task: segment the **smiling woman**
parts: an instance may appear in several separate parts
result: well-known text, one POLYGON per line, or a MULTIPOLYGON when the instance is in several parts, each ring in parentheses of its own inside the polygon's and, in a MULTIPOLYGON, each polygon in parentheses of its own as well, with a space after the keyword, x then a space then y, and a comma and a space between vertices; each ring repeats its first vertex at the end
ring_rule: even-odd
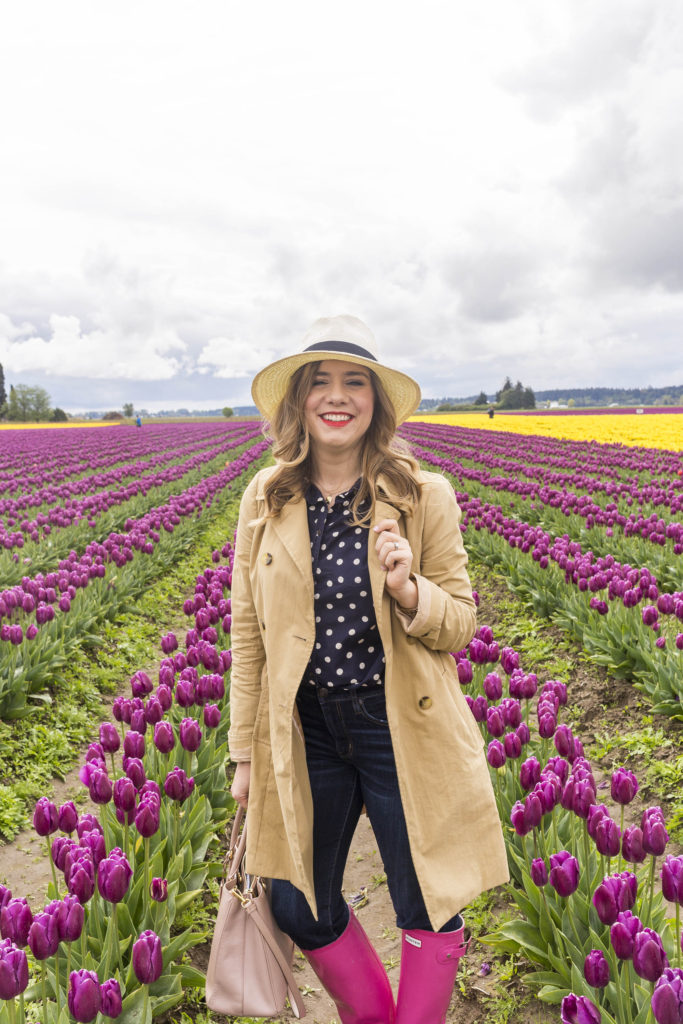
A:
POLYGON ((481 739, 462 694, 452 652, 462 648, 474 633, 475 613, 454 492, 441 475, 422 472, 395 429, 420 403, 417 383, 380 361, 371 332, 353 316, 319 319, 305 337, 301 351, 263 369, 254 380, 251 394, 269 423, 276 465, 256 475, 241 503, 232 585, 231 757, 237 763, 232 793, 248 811, 247 869, 271 879, 272 907, 279 926, 296 941, 337 1005, 341 1023, 436 1024, 444 1020, 463 946, 464 925, 459 911, 478 893, 507 879, 506 855, 481 739), (363 806, 367 809, 384 865, 403 945, 397 1006, 384 966, 342 895, 342 878, 351 840, 363 806), (449 787, 434 786, 447 777, 449 787))

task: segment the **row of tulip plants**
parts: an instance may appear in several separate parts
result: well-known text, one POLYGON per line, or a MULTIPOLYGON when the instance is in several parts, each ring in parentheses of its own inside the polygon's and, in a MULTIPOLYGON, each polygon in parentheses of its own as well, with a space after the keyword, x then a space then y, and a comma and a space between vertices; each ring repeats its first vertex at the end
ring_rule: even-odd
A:
POLYGON ((683 590, 662 591, 656 576, 647 566, 618 561, 612 554, 599 557, 567 533, 550 532, 464 490, 456 460, 423 448, 414 448, 421 459, 451 476, 463 514, 462 526, 470 552, 486 564, 502 567, 511 586, 527 600, 537 614, 549 617, 580 641, 589 658, 607 667, 614 674, 634 680, 652 699, 655 710, 682 720, 681 697, 683 693, 683 635, 680 624, 683 619, 683 590))
POLYGON ((535 966, 524 979, 538 988, 539 999, 561 1004, 563 1024, 672 1024, 683 1019, 683 982, 680 907, 683 897, 683 858, 665 854, 669 840, 662 808, 649 806, 636 817, 628 810, 638 791, 638 778, 624 767, 613 772, 611 779, 598 782, 578 736, 561 719, 569 696, 567 684, 555 679, 541 683, 535 674, 524 671, 519 654, 511 646, 501 649, 489 627, 482 626, 466 649, 454 655, 468 705, 481 730, 505 835, 510 871, 515 884, 509 888, 520 915, 482 939, 500 951, 521 955, 535 966), (667 902, 675 907, 673 915, 667 915, 667 902))
MULTIPOLYGON (((65 479, 57 487, 32 489, 17 497, 0 498, 0 575, 6 586, 19 581, 29 564, 33 572, 48 570, 73 549, 81 549, 90 541, 122 528, 127 519, 139 517, 177 490, 214 471, 222 456, 258 436, 260 430, 252 423, 247 423, 208 438, 202 429, 188 437, 186 431, 175 437, 175 430, 170 426, 170 438, 159 428, 153 429, 147 439, 146 458, 123 464, 105 474, 86 475, 74 480, 65 479), (172 438, 174 443, 172 450, 167 447, 172 438), (25 510, 32 505, 30 516, 25 510)), ((104 448, 113 442, 111 438, 103 435, 104 448)))
POLYGON ((623 461, 633 461, 623 448, 615 453, 614 446, 602 445, 600 464, 594 453, 597 443, 579 445, 575 442, 552 440, 552 446, 567 446, 562 463, 568 469, 559 473, 547 451, 548 440, 531 436, 518 440, 515 458, 501 457, 500 446, 488 444, 489 433, 483 431, 449 428, 452 434, 435 434, 436 427, 413 423, 407 434, 417 445, 450 459, 453 473, 469 493, 495 505, 504 494, 510 513, 523 514, 530 524, 586 541, 596 555, 612 555, 620 560, 638 564, 646 563, 659 575, 662 587, 675 586, 682 576, 679 556, 683 554, 683 524, 675 520, 675 514, 683 505, 683 477, 673 473, 670 462, 677 463, 681 458, 675 453, 660 452, 673 476, 670 480, 657 476, 647 486, 642 480, 647 474, 645 466, 640 464, 636 473, 624 468, 623 461), (581 459, 581 448, 591 450, 590 470, 581 459), (609 470, 620 475, 615 479, 609 477, 609 470))
POLYGON ((0 625, 0 716, 8 720, 28 714, 40 699, 50 699, 44 692, 54 675, 67 663, 71 649, 97 643, 99 625, 106 619, 113 620, 165 567, 175 563, 191 545, 199 527, 198 519, 205 514, 220 514, 229 502, 233 502, 269 446, 263 439, 234 450, 234 457, 217 472, 195 483, 136 520, 127 520, 124 531, 112 533, 101 542, 90 542, 80 556, 75 552, 59 563, 54 572, 24 577, 18 585, 0 593, 1 610, 9 620, 0 625))
POLYGON ((223 647, 229 638, 232 547, 229 542, 213 554, 213 565, 197 578, 194 596, 185 603, 186 614, 194 616, 194 626, 187 632, 183 651, 173 633, 164 634, 157 685, 141 669, 132 676, 130 696, 115 698, 112 721, 101 723, 98 739, 88 749, 79 774, 98 813, 79 813, 72 801, 58 807, 45 797, 36 803, 33 828, 44 838, 52 876, 45 908, 35 913, 25 898, 0 885, 0 1021, 15 1024, 39 1015, 43 1024, 64 1024, 112 1018, 124 1024, 146 1024, 181 1001, 188 987, 204 988, 204 975, 188 963, 187 951, 207 936, 196 927, 178 928, 180 916, 201 896, 208 876, 222 869, 207 858, 210 843, 220 835, 234 805, 228 791, 225 769, 227 726, 225 678, 231 663, 231 651, 223 647))

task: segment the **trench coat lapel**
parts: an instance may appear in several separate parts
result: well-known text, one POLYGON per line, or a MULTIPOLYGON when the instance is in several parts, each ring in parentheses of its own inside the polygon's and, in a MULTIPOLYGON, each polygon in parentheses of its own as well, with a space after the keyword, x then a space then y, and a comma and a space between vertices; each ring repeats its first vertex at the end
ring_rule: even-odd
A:
POLYGON ((273 529, 305 581, 312 587, 312 570, 311 553, 306 502, 302 497, 288 502, 281 511, 280 515, 270 520, 273 529))

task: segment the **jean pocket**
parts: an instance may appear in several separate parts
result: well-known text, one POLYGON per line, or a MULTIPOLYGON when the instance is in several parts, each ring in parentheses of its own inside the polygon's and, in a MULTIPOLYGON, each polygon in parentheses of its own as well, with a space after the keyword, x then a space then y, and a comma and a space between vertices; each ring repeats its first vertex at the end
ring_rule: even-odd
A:
POLYGON ((367 720, 374 724, 388 726, 388 718, 386 708, 386 699, 384 690, 383 688, 367 694, 358 695, 358 705, 362 716, 367 720))

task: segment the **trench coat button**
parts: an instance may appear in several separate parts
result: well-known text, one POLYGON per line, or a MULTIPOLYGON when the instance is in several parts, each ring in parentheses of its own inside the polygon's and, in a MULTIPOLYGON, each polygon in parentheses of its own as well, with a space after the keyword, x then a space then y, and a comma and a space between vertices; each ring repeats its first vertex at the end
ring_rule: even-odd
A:
POLYGON ((267 552, 268 553, 265 553, 263 557, 263 561, 265 565, 270 565, 272 561, 272 557, 271 553, 267 552))
POLYGON ((425 696, 419 699, 419 707, 422 709, 429 709, 432 705, 432 700, 430 696, 425 696))

